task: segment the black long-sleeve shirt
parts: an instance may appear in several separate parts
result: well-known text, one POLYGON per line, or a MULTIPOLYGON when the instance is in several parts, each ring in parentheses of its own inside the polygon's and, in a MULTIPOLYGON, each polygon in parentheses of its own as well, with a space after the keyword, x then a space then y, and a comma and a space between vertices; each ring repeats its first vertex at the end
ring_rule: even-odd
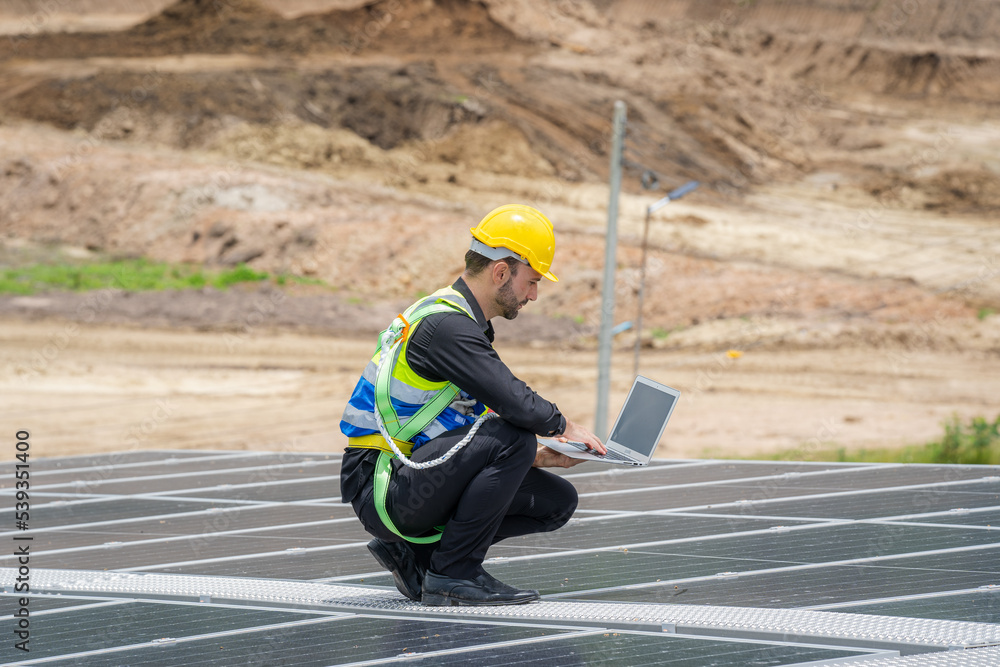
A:
MULTIPOLYGON (((407 344, 407 362, 417 373, 431 381, 450 381, 460 389, 488 406, 509 423, 538 434, 551 436, 560 434, 566 429, 566 421, 556 405, 544 399, 513 374, 493 348, 494 332, 492 324, 487 321, 476 299, 463 279, 459 278, 452 287, 462 294, 471 306, 475 321, 462 313, 436 313, 423 318, 407 344)), ((351 502, 370 475, 378 450, 348 449, 344 455, 341 478, 343 502, 351 502), (363 461, 370 465, 360 466, 363 461)))
POLYGON ((561 433, 565 428, 565 420, 555 404, 545 400, 514 375, 492 347, 494 332, 492 324, 487 322, 478 303, 464 280, 460 278, 451 286, 464 296, 472 308, 475 320, 457 312, 430 315, 422 321, 407 345, 407 362, 416 372, 431 381, 450 381, 470 395, 488 406, 508 422, 537 434, 550 435, 561 433))

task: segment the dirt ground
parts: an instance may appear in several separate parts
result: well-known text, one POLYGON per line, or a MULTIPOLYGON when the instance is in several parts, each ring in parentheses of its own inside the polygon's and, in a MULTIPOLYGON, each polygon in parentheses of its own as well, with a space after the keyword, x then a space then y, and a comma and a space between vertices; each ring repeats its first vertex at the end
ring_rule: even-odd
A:
MULTIPOLYGON (((340 451, 345 443, 338 431, 340 413, 372 344, 372 339, 272 331, 220 333, 80 325, 52 321, 5 323, 0 327, 2 364, 19 369, 5 374, 0 382, 6 428, 31 430, 34 453, 46 456, 151 448, 340 451)), ((953 413, 968 416, 995 411, 1000 379, 990 355, 960 350, 875 351, 869 348, 843 347, 836 349, 760 350, 733 360, 721 353, 656 350, 643 355, 642 372, 681 388, 684 396, 657 453, 660 457, 741 457, 793 450, 805 457, 833 446, 874 447, 921 442, 940 431, 940 422, 953 413)), ((500 354, 532 386, 557 403, 571 417, 591 424, 595 406, 596 352, 553 355, 548 348, 500 344, 500 354)), ((616 411, 630 385, 632 356, 623 350, 615 357, 611 403, 616 411)))
MULTIPOLYGON (((317 278, 331 286, 140 294, 121 291, 0 297, 0 413, 8 430, 30 428, 38 456, 160 447, 338 450, 340 413, 379 329, 408 303, 458 275, 470 225, 495 205, 520 200, 542 208, 557 225, 559 280, 515 322, 498 324, 498 349, 515 371, 577 421, 593 423, 611 108, 617 98, 628 102, 629 118, 617 261, 616 321, 635 320, 644 209, 671 188, 696 178, 702 187, 656 213, 650 225, 641 372, 679 388, 684 395, 659 452, 669 457, 748 456, 777 451, 903 445, 932 440, 949 414, 994 416, 1000 405, 1000 122, 1000 9, 990 2, 926 2, 909 14, 875 2, 642 2, 638 0, 354 2, 253 3, 242 0, 128 3, 64 0, 56 13, 13 2, 0 11, 0 266, 126 256, 226 267, 244 262, 259 270, 317 278), (658 174, 661 190, 644 191, 639 177, 646 168, 658 174)), ((631 379, 633 331, 617 338, 611 405, 617 410, 631 379)))

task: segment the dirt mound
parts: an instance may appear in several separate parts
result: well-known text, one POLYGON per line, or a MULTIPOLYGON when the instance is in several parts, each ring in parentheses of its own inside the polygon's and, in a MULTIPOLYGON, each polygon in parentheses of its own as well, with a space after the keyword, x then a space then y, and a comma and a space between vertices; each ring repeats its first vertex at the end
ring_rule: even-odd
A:
POLYGON ((415 144, 411 148, 426 159, 456 166, 460 169, 521 176, 554 175, 554 168, 549 162, 535 153, 521 132, 501 120, 491 120, 477 125, 466 124, 459 126, 456 131, 439 141, 415 144))
MULTIPOLYGON (((10 74, 0 78, 8 90, 4 108, 14 116, 98 134, 97 138, 148 141, 184 148, 218 147, 222 131, 242 123, 273 127, 302 123, 324 129, 347 129, 384 151, 417 144, 421 159, 503 174, 553 174, 570 181, 606 180, 612 103, 621 98, 629 104, 625 189, 635 191, 645 168, 678 182, 695 178, 725 193, 737 193, 769 180, 794 178, 811 169, 815 145, 830 140, 827 84, 899 97, 957 96, 984 101, 1000 97, 1000 68, 988 57, 945 55, 816 39, 809 26, 829 20, 843 33, 863 16, 852 3, 829 2, 818 15, 796 2, 800 33, 778 39, 759 30, 775 17, 772 4, 741 8, 730 21, 717 18, 729 5, 721 1, 684 9, 676 2, 526 3, 521 0, 403 2, 386 0, 348 11, 331 11, 289 19, 251 0, 180 0, 146 22, 119 33, 34 36, 0 45, 33 57, 162 56, 173 54, 261 54, 253 65, 157 68, 141 73, 102 64, 73 77, 57 73, 37 84, 10 74), (274 60, 275 55, 293 56, 295 60, 274 60)), ((329 157, 295 147, 298 128, 280 139, 308 168, 324 168, 347 159, 333 139, 329 157)))
POLYGON ((557 2, 539 2, 535 0, 483 0, 492 19, 523 39, 540 42, 546 41, 565 46, 577 52, 586 52, 595 46, 607 44, 608 34, 604 34, 611 23, 608 16, 602 14, 596 5, 605 4, 608 14, 617 14, 617 6, 626 3, 594 3, 587 0, 564 0, 557 2))
MULTIPOLYGON (((953 100, 993 103, 1000 95, 1000 4, 983 0, 872 3, 849 0, 829 0, 822 3, 799 0, 741 3, 719 0, 692 3, 674 0, 658 3, 620 0, 604 4, 604 14, 613 24, 633 26, 630 36, 606 47, 609 52, 652 37, 683 47, 678 62, 711 58, 715 49, 733 54, 785 79, 801 81, 813 89, 835 89, 839 96, 873 93, 900 98, 953 100)), ((729 66, 721 72, 735 73, 729 66)))
MULTIPOLYGON (((907 99, 961 100, 992 103, 1000 96, 1000 55, 992 54, 979 55, 949 52, 925 47, 899 49, 876 45, 857 44, 846 47, 841 43, 810 40, 785 46, 773 63, 791 75, 817 84, 826 83, 855 94, 867 92, 907 99)), ((771 40, 768 47, 772 49, 777 41, 771 40)))
POLYGON ((150 35, 182 29, 196 32, 217 29, 227 24, 249 23, 263 21, 274 21, 282 18, 278 13, 265 8, 253 0, 178 0, 156 16, 136 26, 127 32, 144 33, 150 35))
MULTIPOLYGON (((776 133, 787 112, 768 110, 769 92, 749 92, 749 104, 760 109, 752 115, 729 103, 749 87, 727 88, 724 80, 649 97, 638 82, 538 66, 494 68, 478 62, 457 66, 434 60, 403 65, 361 64, 290 73, 284 68, 181 72, 102 71, 80 77, 58 78, 14 89, 4 104, 8 114, 66 129, 83 129, 98 139, 149 141, 184 148, 216 146, 218 132, 241 122, 274 128, 293 121, 323 128, 349 130, 384 151, 420 141, 421 161, 431 160, 505 174, 555 174, 570 180, 604 179, 607 168, 608 120, 614 98, 623 97, 631 102, 628 188, 635 188, 641 164, 662 174, 675 174, 739 188, 766 175, 802 168, 805 152, 776 133)), ((795 87, 777 97, 793 108, 795 87)))
MULTIPOLYGON (((77 79, 46 81, 8 99, 6 107, 9 114, 49 123, 64 129, 80 128, 93 133, 101 120, 115 111, 135 124, 162 126, 166 118, 174 127, 174 138, 165 142, 180 147, 198 147, 219 127, 240 121, 276 126, 294 119, 324 128, 339 127, 350 130, 377 147, 388 149, 410 140, 440 139, 454 125, 479 119, 483 113, 467 104, 458 90, 438 80, 433 64, 416 63, 405 66, 361 66, 289 76, 287 70, 246 70, 235 73, 206 71, 193 73, 123 72, 103 72, 77 79)), ((117 130, 100 138, 123 138, 117 130)))
MULTIPOLYGON (((187 53, 261 53, 276 49, 286 50, 295 49, 295 35, 284 35, 281 29, 287 22, 278 14, 262 7, 252 0, 179 0, 156 16, 127 30, 115 32, 71 33, 44 33, 36 35, 22 35, 0 46, 0 57, 36 58, 141 57, 187 53)), ((346 40, 346 34, 341 34, 340 41, 346 40)))
MULTIPOLYGON (((695 24, 702 36, 731 34, 740 29, 763 30, 773 35, 796 36, 821 36, 826 41, 946 46, 1000 47, 1000 5, 991 0, 903 0, 895 2, 880 2, 872 0, 756 0, 752 2, 727 0, 660 0, 656 2, 645 0, 606 0, 594 3, 609 20, 616 23, 638 26, 648 23, 666 24, 695 24)), ((506 4, 514 4, 514 0, 500 0, 506 4)))
POLYGON ((868 16, 860 37, 867 40, 904 41, 998 48, 1000 44, 1000 5, 990 0, 923 0, 919 2, 887 3, 877 3, 868 16))
MULTIPOLYGON (((268 45, 269 36, 276 37, 286 22, 280 14, 263 7, 253 0, 179 0, 154 17, 121 33, 120 41, 109 36, 111 48, 134 49, 138 41, 148 43, 157 51, 178 53, 246 51, 259 52, 259 45, 268 45)), ((121 55, 113 52, 107 55, 121 55)))
POLYGON ((20 35, 0 44, 0 57, 36 58, 141 57, 197 53, 294 54, 333 52, 349 55, 370 51, 401 53, 437 53, 456 50, 479 52, 513 48, 524 43, 492 19, 481 3, 462 0, 437 0, 433 2, 404 2, 400 0, 383 0, 355 10, 338 10, 288 19, 252 0, 180 0, 149 20, 122 32, 20 35))
POLYGON ((477 172, 529 177, 554 175, 553 166, 533 151, 521 132, 502 121, 494 120, 481 123, 460 124, 442 138, 435 140, 409 141, 391 150, 383 150, 363 139, 353 132, 337 128, 325 128, 297 121, 278 124, 262 125, 243 122, 219 131, 204 146, 241 161, 257 162, 302 169, 316 169, 343 175, 359 168, 376 170, 383 175, 382 181, 394 185, 403 185, 412 177, 420 178, 419 167, 431 163, 453 166, 457 173, 469 174, 477 172))
MULTIPOLYGON (((843 98, 867 91, 899 99, 962 99, 990 104, 1000 97, 1000 68, 993 58, 856 40, 867 19, 854 2, 828 2, 820 10, 794 1, 795 11, 780 13, 771 2, 742 7, 724 21, 725 1, 702 4, 618 2, 526 3, 522 0, 407 2, 384 0, 357 9, 286 18, 252 1, 181 0, 146 22, 120 33, 39 36, 12 42, 27 55, 146 56, 205 53, 263 54, 225 67, 205 56, 205 66, 151 63, 147 72, 88 64, 72 75, 62 66, 33 86, 30 78, 0 72, 7 114, 68 129, 83 129, 100 139, 146 141, 184 148, 219 147, 230 128, 246 123, 261 126, 249 133, 265 136, 267 127, 282 128, 277 159, 255 149, 270 162, 326 169, 359 156, 362 167, 380 163, 352 148, 344 154, 337 136, 319 140, 325 154, 301 144, 303 124, 326 130, 348 130, 385 152, 410 145, 419 163, 431 161, 501 174, 553 174, 568 181, 605 181, 610 120, 614 100, 623 98, 629 106, 625 191, 635 191, 645 168, 660 174, 666 186, 694 178, 722 193, 737 194, 766 181, 795 179, 813 169, 817 145, 848 153, 850 144, 836 145, 845 131, 830 111, 843 98), (828 23, 841 39, 816 38, 817 27, 828 23), (761 28, 768 25, 789 29, 780 39, 761 28)), ((867 133, 854 144, 870 147, 878 142, 867 133)))
POLYGON ((482 3, 472 0, 434 0, 430 1, 386 0, 352 12, 332 12, 320 15, 302 17, 295 22, 299 25, 309 26, 319 22, 339 21, 351 26, 350 39, 345 50, 349 53, 371 51, 416 54, 439 53, 481 53, 495 51, 510 53, 524 52, 529 45, 527 41, 493 19, 482 3))
POLYGON ((986 169, 958 168, 939 171, 923 177, 909 176, 886 176, 871 181, 868 191, 884 204, 910 208, 919 208, 949 214, 988 214, 997 215, 1000 211, 1000 176, 986 169))
POLYGON ((352 132, 338 129, 327 129, 299 122, 293 122, 277 125, 263 125, 240 123, 222 130, 209 141, 206 147, 241 161, 257 162, 302 169, 332 169, 341 165, 365 166, 379 168, 393 168, 393 161, 387 154, 352 132))

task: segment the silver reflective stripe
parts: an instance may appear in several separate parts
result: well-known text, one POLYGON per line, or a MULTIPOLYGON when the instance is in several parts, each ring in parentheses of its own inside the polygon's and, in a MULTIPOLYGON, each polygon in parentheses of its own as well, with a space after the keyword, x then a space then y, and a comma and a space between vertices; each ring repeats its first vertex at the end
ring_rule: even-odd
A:
POLYGON ((348 403, 342 416, 342 421, 356 427, 372 430, 378 432, 378 427, 373 412, 361 410, 348 403))
POLYGON ((459 307, 463 313, 471 316, 472 310, 466 299, 459 294, 454 294, 447 292, 440 294, 444 290, 440 290, 432 294, 423 300, 414 304, 408 308, 404 316, 411 314, 422 308, 440 301, 445 301, 459 307))
POLYGON ((459 307, 464 312, 461 314, 466 314, 471 313, 471 307, 464 298, 450 294, 446 294, 438 297, 435 301, 446 301, 459 307))
POLYGON ((473 238, 469 249, 491 260, 499 260, 509 258, 513 258, 525 264, 529 264, 528 260, 521 255, 503 246, 495 248, 489 246, 481 242, 477 239, 473 238))
MULTIPOLYGON (((421 390, 411 386, 401 381, 394 377, 390 377, 390 397, 398 401, 416 405, 422 405, 428 402, 437 394, 439 390, 421 390)), ((363 372, 363 377, 374 386, 377 373, 377 365, 371 360, 363 372)))
POLYGON ((377 365, 374 361, 370 360, 366 366, 361 376, 374 386, 377 374, 377 365))
POLYGON ((435 438, 446 432, 446 429, 439 421, 435 420, 422 432, 429 439, 435 438))

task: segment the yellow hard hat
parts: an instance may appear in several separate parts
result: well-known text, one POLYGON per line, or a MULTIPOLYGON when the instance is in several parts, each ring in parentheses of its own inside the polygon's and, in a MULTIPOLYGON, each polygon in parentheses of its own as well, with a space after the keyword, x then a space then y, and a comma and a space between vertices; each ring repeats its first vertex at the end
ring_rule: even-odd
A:
POLYGON ((475 228, 471 228, 473 239, 470 249, 493 260, 512 257, 530 265, 533 269, 555 283, 559 279, 549 271, 555 253, 555 239, 552 223, 538 210, 526 205, 518 204, 508 204, 497 208, 486 215, 475 228))

